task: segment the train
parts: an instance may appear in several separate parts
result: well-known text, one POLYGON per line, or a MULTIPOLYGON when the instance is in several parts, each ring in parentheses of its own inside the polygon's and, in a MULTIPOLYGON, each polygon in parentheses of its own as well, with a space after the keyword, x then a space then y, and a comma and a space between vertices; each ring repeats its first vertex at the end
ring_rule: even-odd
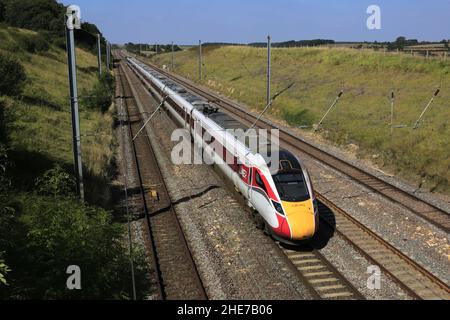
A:
POLYGON ((194 143, 198 143, 222 174, 244 198, 247 205, 255 214, 263 229, 275 239, 281 242, 289 244, 299 244, 314 237, 319 227, 318 207, 309 173, 300 159, 288 150, 279 149, 278 166, 276 172, 270 170, 268 161, 260 154, 253 151, 235 135, 231 134, 229 129, 249 129, 246 126, 206 100, 187 90, 151 67, 132 57, 126 57, 128 66, 147 80, 153 94, 161 100, 172 119, 189 132, 194 143), (221 149, 210 147, 213 140, 216 144, 220 141, 221 149), (233 161, 224 161, 231 157, 233 161))

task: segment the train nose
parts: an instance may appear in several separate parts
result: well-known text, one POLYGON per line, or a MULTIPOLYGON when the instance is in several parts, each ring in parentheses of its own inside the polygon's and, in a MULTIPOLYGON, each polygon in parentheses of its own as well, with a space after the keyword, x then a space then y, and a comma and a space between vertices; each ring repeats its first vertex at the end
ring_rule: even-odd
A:
POLYGON ((303 240, 311 238, 314 236, 316 229, 316 221, 313 206, 310 200, 305 202, 296 203, 282 202, 286 215, 291 231, 291 236, 292 240, 303 240))

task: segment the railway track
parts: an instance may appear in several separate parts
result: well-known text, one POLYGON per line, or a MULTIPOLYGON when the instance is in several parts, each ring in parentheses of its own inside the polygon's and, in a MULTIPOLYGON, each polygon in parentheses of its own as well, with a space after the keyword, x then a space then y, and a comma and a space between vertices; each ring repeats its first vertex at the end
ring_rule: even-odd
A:
MULTIPOLYGON (((370 190, 383 196, 391 201, 400 205, 446 232, 450 232, 450 216, 449 212, 421 199, 416 196, 397 187, 384 180, 351 164, 344 160, 340 159, 333 155, 310 144, 287 130, 278 126, 262 118, 258 123, 258 127, 265 129, 279 129, 281 146, 289 150, 301 155, 305 154, 348 176, 351 179, 362 185, 370 190)), ((144 62, 162 74, 209 101, 240 120, 247 125, 253 124, 257 118, 257 116, 246 110, 234 102, 179 76, 162 69, 150 63, 144 62)))
MULTIPOLYGON (((418 264, 385 241, 322 195, 316 194, 321 203, 321 220, 340 235, 373 264, 378 266, 415 299, 450 299, 450 293, 448 285, 443 282, 418 264)), ((360 296, 356 289, 352 288, 342 275, 316 251, 304 252, 281 248, 303 277, 307 281, 320 297, 328 298, 334 295, 352 299, 360 296), (312 280, 312 284, 307 277, 312 275, 320 278, 312 280), (331 296, 326 295, 325 290, 332 290, 331 296), (316 272, 307 272, 312 270, 319 270, 316 272), (324 285, 329 281, 330 285, 324 285), (316 289, 322 287, 322 290, 316 289)), ((203 91, 193 90, 194 84, 185 85, 186 81, 179 81, 171 74, 171 78, 192 91, 204 97, 203 91)), ((141 76, 140 81, 149 88, 150 84, 141 76)), ((221 97, 215 96, 214 103, 219 104, 221 97)), ((168 73, 158 69, 167 77, 168 73)), ((205 96, 210 101, 212 96, 205 96)), ((241 120, 239 114, 234 114, 241 120)), ((247 115, 250 113, 240 110, 247 115)), ((246 118, 248 122, 252 118, 246 118)))
MULTIPOLYGON (((414 299, 423 300, 450 300, 450 289, 445 283, 385 241, 332 202, 321 195, 316 193, 319 204, 319 210, 322 228, 326 226, 346 240, 351 246, 375 266, 377 266, 414 299)), ((304 280, 321 299, 341 299, 360 300, 365 298, 318 250, 310 247, 300 249, 277 244, 301 275, 304 280)))
POLYGON ((321 195, 316 193, 317 198, 319 201, 319 209, 322 226, 325 224, 336 232, 348 242, 360 253, 373 264, 377 266, 387 274, 411 296, 416 299, 431 300, 450 300, 450 290, 447 284, 442 281, 384 240, 328 199, 321 195))
MULTIPOLYGON (((134 163, 139 176, 140 192, 142 196, 143 207, 148 227, 148 249, 151 253, 156 274, 159 299, 164 300, 206 300, 207 296, 182 230, 181 226, 173 206, 149 138, 146 132, 139 135, 132 143, 134 163)), ((118 75, 121 83, 123 102, 129 128, 130 137, 134 137, 145 121, 143 117, 146 113, 137 97, 136 88, 130 85, 131 81, 126 69, 120 64, 118 75)))
POLYGON ((364 300, 364 297, 319 251, 312 248, 309 250, 303 249, 300 251, 296 248, 282 245, 278 242, 278 246, 299 274, 304 283, 314 292, 318 299, 331 300, 364 300))
MULTIPOLYGON (((281 250, 285 257, 287 262, 297 274, 301 280, 308 288, 316 299, 338 300, 361 300, 365 298, 320 252, 312 248, 307 248, 307 252, 298 251, 298 248, 290 248, 279 244, 273 244, 281 250)), ((145 85, 140 77, 141 83, 145 88, 145 85)))

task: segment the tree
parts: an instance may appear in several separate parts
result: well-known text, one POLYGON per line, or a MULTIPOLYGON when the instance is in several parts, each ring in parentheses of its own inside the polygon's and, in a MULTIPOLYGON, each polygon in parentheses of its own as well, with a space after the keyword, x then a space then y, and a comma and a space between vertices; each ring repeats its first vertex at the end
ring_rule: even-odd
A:
MULTIPOLYGON (((12 272, 8 273, 8 286, 0 289, 0 299, 130 299, 131 289, 131 282, 129 274, 129 258, 126 247, 123 243, 124 227, 112 221, 112 215, 105 210, 83 204, 76 200, 64 198, 44 197, 28 194, 21 197, 13 204, 15 212, 7 220, 0 216, 0 246, 5 252, 4 258, 12 272), (66 286, 67 277, 66 270, 71 265, 80 266, 82 290, 68 290, 66 286)), ((136 265, 136 278, 139 298, 145 296, 145 260, 142 252, 136 252, 134 256, 136 265)))
POLYGON ((11 96, 18 96, 22 94, 24 84, 27 78, 23 66, 14 58, 8 55, 0 54, 0 94, 11 96))
POLYGON ((71 175, 66 172, 58 165, 55 168, 48 171, 43 174, 43 176, 37 179, 35 184, 37 189, 37 192, 43 195, 52 196, 56 198, 61 196, 66 197, 70 197, 75 195, 75 179, 71 175))
POLYGON ((405 37, 401 36, 396 39, 395 44, 396 48, 400 50, 403 50, 406 45, 407 41, 405 37))
MULTIPOLYGON (((55 0, 0 0, 0 21, 4 20, 9 25, 14 27, 28 29, 40 32, 45 31, 52 36, 48 38, 54 43, 60 45, 65 35, 64 27, 62 22, 66 9, 64 5, 59 3, 55 0)), ((75 33, 78 43, 86 46, 90 49, 94 49, 96 42, 96 38, 83 31, 76 31, 75 33)), ((95 25, 87 23, 82 23, 82 29, 95 34, 99 33, 98 29, 95 25)))
POLYGON ((0 147, 2 143, 6 142, 6 127, 5 110, 4 101, 0 99, 0 147))
POLYGON ((4 15, 5 5, 3 0, 0 0, 0 22, 3 22, 4 20, 4 15))
MULTIPOLYGON (((7 169, 9 166, 9 161, 7 155, 7 150, 5 146, 0 142, 0 234, 5 234, 6 230, 4 229, 9 218, 10 219, 13 212, 11 208, 6 205, 7 194, 10 183, 10 181, 7 175, 7 169)), ((8 285, 7 278, 7 273, 11 271, 7 265, 4 259, 4 252, 0 250, 0 287, 8 285)), ((5 247, 5 243, 0 237, 0 248, 3 250, 5 247)))
MULTIPOLYGON (((7 150, 6 146, 1 143, 0 144, 0 195, 7 193, 8 190, 10 185, 10 180, 7 173, 7 170, 10 165, 10 163, 8 157, 7 150)), ((0 215, 3 213, 2 208, 0 205, 0 215)))
MULTIPOLYGON (((76 43, 81 45, 85 47, 89 50, 94 51, 96 52, 97 48, 97 39, 96 35, 101 33, 97 26, 93 24, 88 23, 84 22, 86 23, 82 23, 81 30, 75 30, 75 37, 76 43)), ((101 40, 102 52, 105 52, 104 47, 105 39, 101 35, 101 40)))
POLYGON ((5 3, 4 18, 5 22, 12 26, 22 28, 31 29, 36 31, 43 30, 51 31, 55 34, 61 34, 61 22, 65 9, 64 5, 58 3, 54 0, 35 0, 31 1, 27 0, 3 0, 5 3), (59 24, 54 23, 57 20, 59 24), (58 25, 60 26, 56 29, 55 29, 58 25))
MULTIPOLYGON (((0 286, 4 285, 8 285, 6 278, 6 274, 11 271, 7 265, 6 264, 4 260, 0 259, 0 286)), ((0 256, 1 258, 1 254, 0 252, 0 256)))

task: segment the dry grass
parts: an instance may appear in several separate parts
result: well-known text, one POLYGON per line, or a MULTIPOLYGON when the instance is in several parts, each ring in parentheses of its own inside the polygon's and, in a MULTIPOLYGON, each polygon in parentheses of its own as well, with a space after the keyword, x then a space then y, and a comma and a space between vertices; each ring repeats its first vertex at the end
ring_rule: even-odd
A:
MULTIPOLYGON (((285 120, 294 127, 316 124, 342 88, 345 92, 343 99, 325 122, 323 136, 332 141, 342 145, 353 143, 359 146, 359 156, 371 159, 386 170, 399 174, 418 186, 423 186, 435 191, 450 193, 450 129, 447 122, 450 117, 450 62, 431 60, 427 61, 422 58, 364 50, 360 51, 347 48, 280 48, 273 50, 273 91, 279 90, 292 82, 296 83, 295 87, 277 100, 272 110, 272 116, 285 120), (395 123, 412 125, 418 117, 434 91, 439 86, 442 90, 419 131, 408 128, 395 130, 391 137, 390 130, 390 106, 389 97, 391 90, 395 90, 397 97, 395 123)), ((255 109, 261 109, 265 102, 265 85, 266 49, 243 47, 212 47, 204 49, 204 84, 255 109)), ((197 51, 193 49, 176 53, 175 72, 193 80, 198 81, 198 71, 197 51)), ((151 58, 154 64, 170 66, 171 54, 164 54, 151 58)))
MULTIPOLYGON (((12 148, 32 154, 36 153, 68 167, 73 163, 71 118, 69 100, 66 54, 64 50, 52 46, 48 52, 40 54, 31 54, 21 51, 11 51, 18 46, 15 42, 15 35, 19 33, 33 33, 29 31, 10 28, 0 28, 0 52, 5 52, 16 55, 25 68, 28 78, 23 99, 1 98, 6 101, 7 107, 14 115, 10 136, 12 148)), ((82 140, 83 165, 87 169, 88 175, 98 180, 107 180, 108 174, 113 158, 113 146, 112 109, 104 115, 99 111, 88 110, 81 105, 80 120, 82 140)), ((98 61, 92 53, 77 49, 78 85, 79 93, 86 91, 94 86, 97 81, 96 67, 98 61)))

